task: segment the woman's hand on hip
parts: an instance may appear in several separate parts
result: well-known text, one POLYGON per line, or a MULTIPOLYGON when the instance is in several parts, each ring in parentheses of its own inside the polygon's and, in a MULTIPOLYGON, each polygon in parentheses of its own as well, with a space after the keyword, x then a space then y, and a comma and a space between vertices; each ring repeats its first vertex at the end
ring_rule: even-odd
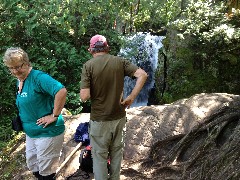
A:
POLYGON ((44 128, 55 121, 56 121, 57 117, 53 117, 52 115, 48 115, 43 117, 39 119, 38 119, 36 124, 41 125, 43 125, 43 129, 44 128))

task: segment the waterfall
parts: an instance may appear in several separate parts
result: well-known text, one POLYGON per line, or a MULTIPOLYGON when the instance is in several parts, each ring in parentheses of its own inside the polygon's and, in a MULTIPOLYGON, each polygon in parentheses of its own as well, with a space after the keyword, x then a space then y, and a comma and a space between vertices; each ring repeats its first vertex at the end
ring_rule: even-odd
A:
MULTIPOLYGON (((151 89, 153 88, 155 81, 154 73, 157 68, 158 64, 158 53, 159 49, 163 46, 162 43, 163 38, 164 40, 164 36, 154 36, 147 33, 139 33, 135 35, 124 39, 125 43, 121 49, 119 55, 128 59, 134 64, 145 70, 148 74, 148 78, 143 88, 135 100, 131 107, 146 106, 148 102, 148 95, 151 89)), ((135 85, 136 80, 132 80, 131 78, 127 77, 126 76, 124 83, 124 97, 128 96, 131 92, 135 85)))

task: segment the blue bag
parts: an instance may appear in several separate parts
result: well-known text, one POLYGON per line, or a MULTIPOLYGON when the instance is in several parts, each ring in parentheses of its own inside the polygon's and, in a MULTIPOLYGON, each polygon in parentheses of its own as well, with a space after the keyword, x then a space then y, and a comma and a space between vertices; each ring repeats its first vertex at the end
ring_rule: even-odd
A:
POLYGON ((90 140, 88 130, 89 126, 89 122, 83 122, 85 123, 80 123, 76 130, 74 137, 75 142, 82 142, 82 145, 86 146, 90 144, 90 140))

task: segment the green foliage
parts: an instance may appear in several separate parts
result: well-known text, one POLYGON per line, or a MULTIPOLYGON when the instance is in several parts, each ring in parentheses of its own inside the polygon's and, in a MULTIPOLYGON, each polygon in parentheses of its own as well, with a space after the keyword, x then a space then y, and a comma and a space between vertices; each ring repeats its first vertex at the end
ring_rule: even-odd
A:
POLYGON ((130 32, 130 29, 132 29, 132 32, 148 32, 157 33, 163 29, 169 22, 176 18, 181 11, 181 5, 182 1, 178 0, 131 0, 127 1, 124 1, 118 4, 119 9, 120 7, 119 16, 123 18, 117 18, 117 23, 121 25, 127 28, 125 28, 127 32, 130 32))
POLYGON ((0 82, 1 80, 0 93, 1 91, 0 100, 1 104, 0 109, 0 124, 1 124, 0 128, 0 132, 6 132, 4 133, 0 133, 0 138, 3 142, 0 145, 0 149, 4 146, 6 141, 10 138, 12 133, 11 126, 11 118, 16 116, 15 100, 15 95, 16 85, 14 79, 6 69, 3 65, 4 64, 0 63, 0 82))
POLYGON ((21 153, 19 153, 15 156, 13 155, 12 157, 12 152, 19 146, 19 142, 21 143, 23 139, 24 135, 23 133, 18 133, 20 134, 13 134, 11 138, 12 139, 7 142, 1 142, 0 145, 1 150, 0 153, 0 157, 1 161, 0 166, 0 179, 11 179, 13 178, 13 174, 18 170, 21 165, 25 160, 24 155, 23 157, 21 153), (3 145, 5 146, 2 146, 3 145))
MULTIPOLYGON (((79 98, 80 82, 80 77, 82 66, 92 56, 87 51, 90 38, 97 33, 105 35, 108 39, 111 49, 111 54, 117 54, 119 50, 120 44, 118 34, 113 28, 114 20, 117 13, 114 8, 110 8, 115 2, 100 1, 96 2, 76 0, 72 1, 65 0, 61 1, 55 0, 51 1, 41 0, 37 1, 29 0, 2 0, 0 4, 0 52, 1 57, 8 47, 14 46, 18 46, 24 49, 28 54, 33 67, 46 72, 64 84, 68 91, 67 100, 65 107, 74 114, 82 112, 82 103, 79 98)), ((0 61, 0 77, 2 85, 0 89, 1 94, 0 99, 2 103, 1 107, 0 120, 1 125, 0 129, 1 133, 2 146, 12 137, 13 133, 11 129, 11 120, 16 114, 15 102, 16 84, 16 80, 10 74, 4 66, 2 61, 0 61)), ((84 106, 89 105, 85 103, 84 106)))
POLYGON ((230 19, 226 15, 226 6, 222 3, 215 4, 211 1, 192 1, 187 7, 180 18, 170 23, 168 27, 169 29, 166 39, 164 43, 167 52, 168 60, 168 88, 166 93, 172 95, 174 100, 185 97, 188 97, 194 94, 204 92, 224 92, 228 93, 239 94, 239 75, 238 70, 240 66, 239 56, 240 44, 240 36, 239 19, 235 18, 240 16, 237 10, 230 19))

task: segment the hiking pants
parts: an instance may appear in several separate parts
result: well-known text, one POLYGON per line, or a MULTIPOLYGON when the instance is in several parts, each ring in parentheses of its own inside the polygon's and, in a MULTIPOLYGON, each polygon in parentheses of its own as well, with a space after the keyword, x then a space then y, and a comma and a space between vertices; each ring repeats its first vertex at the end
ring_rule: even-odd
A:
POLYGON ((60 155, 60 151, 62 150, 62 146, 64 138, 64 133, 54 137, 33 138, 31 138, 26 135, 26 159, 27 165, 30 171, 35 172, 39 172, 39 174, 43 176, 47 176, 52 174, 55 173, 59 165, 60 155))
POLYGON ((121 163, 123 156, 124 136, 124 132, 123 130, 126 124, 126 117, 120 119, 111 121, 107 121, 101 122, 90 120, 90 126, 89 130, 90 138, 90 144, 92 148, 93 165, 93 169, 94 175, 95 180, 119 180, 120 178, 121 163), (108 157, 110 157, 110 173, 108 176, 108 170, 107 165, 108 157))

